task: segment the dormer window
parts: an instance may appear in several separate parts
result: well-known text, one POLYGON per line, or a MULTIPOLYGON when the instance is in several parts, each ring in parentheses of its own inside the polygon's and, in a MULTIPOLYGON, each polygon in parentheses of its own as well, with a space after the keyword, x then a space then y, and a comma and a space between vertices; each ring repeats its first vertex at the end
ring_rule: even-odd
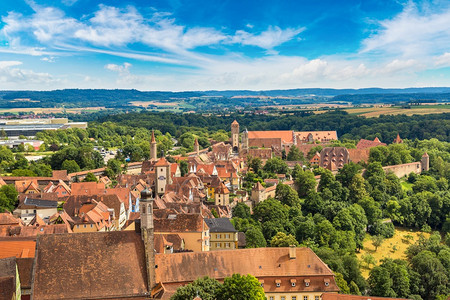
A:
POLYGON ((292 287, 295 287, 296 285, 296 279, 291 279, 290 282, 292 287))
POLYGON ((305 279, 304 282, 306 287, 309 287, 310 285, 310 280, 309 279, 305 279))
POLYGON ((328 287, 330 283, 330 279, 326 278, 325 277, 324 282, 325 286, 328 287))
POLYGON ((276 287, 280 287, 281 285, 281 280, 275 280, 276 286, 276 287))
POLYGON ((260 281, 260 286, 263 287, 264 287, 264 280, 260 280, 259 283, 260 281))

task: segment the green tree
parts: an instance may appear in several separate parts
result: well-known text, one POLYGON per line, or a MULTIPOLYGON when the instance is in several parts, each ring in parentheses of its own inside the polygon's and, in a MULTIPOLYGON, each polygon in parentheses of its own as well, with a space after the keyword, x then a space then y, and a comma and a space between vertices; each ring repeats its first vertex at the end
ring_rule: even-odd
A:
POLYGON ((281 203, 292 207, 293 206, 300 206, 300 200, 296 191, 289 186, 281 183, 276 186, 276 190, 275 199, 280 201, 281 203))
POLYGON ((73 173, 78 172, 81 170, 79 166, 75 160, 66 160, 68 159, 64 160, 61 166, 62 171, 63 170, 67 170, 68 173, 73 173))
POLYGON ((266 247, 267 243, 262 232, 258 227, 252 226, 245 232, 246 242, 246 248, 253 248, 266 247))
POLYGON ((253 276, 249 274, 247 275, 234 274, 230 277, 226 277, 222 286, 217 296, 217 300, 246 300, 250 299, 257 300, 266 300, 265 296, 264 291, 258 279, 253 276))
POLYGON ((262 162, 261 158, 257 157, 253 157, 249 156, 247 158, 247 164, 250 170, 251 169, 252 169, 254 173, 258 173, 259 170, 262 169, 262 162))
POLYGON ((13 185, 5 185, 0 188, 0 212, 10 211, 11 212, 13 211, 17 203, 17 201, 18 193, 13 185))
POLYGON ((271 173, 280 174, 287 174, 289 171, 289 169, 285 161, 278 157, 273 157, 275 158, 268 159, 263 167, 264 171, 271 173))
POLYGON ((171 300, 179 300, 194 299, 197 295, 203 299, 201 300, 216 300, 218 292, 222 285, 215 279, 207 277, 197 279, 191 283, 181 287, 177 289, 176 293, 170 297, 171 300))
POLYGON ((246 219, 251 217, 250 208, 249 206, 242 202, 239 202, 232 210, 232 216, 235 217, 246 219))
POLYGON ((270 244, 271 247, 288 247, 292 245, 299 246, 299 244, 295 238, 294 236, 285 234, 284 232, 279 232, 271 239, 270 244))
POLYGON ((186 176, 189 172, 188 163, 186 160, 181 160, 179 164, 181 175, 182 177, 186 176))
POLYGON ((294 146, 291 147, 289 152, 287 156, 287 161, 300 161, 304 159, 303 154, 304 153, 300 153, 299 148, 294 145, 294 146))
POLYGON ((83 181, 84 182, 98 182, 98 180, 94 174, 90 172, 89 171, 83 181))
POLYGON ((340 290, 340 293, 345 294, 350 294, 350 290, 348 284, 345 280, 342 274, 337 272, 335 272, 335 281, 340 290))
POLYGON ((372 244, 375 248, 375 251, 377 251, 378 247, 381 246, 384 240, 384 237, 380 235, 377 235, 372 237, 372 244))
POLYGON ((305 171, 304 170, 300 168, 296 174, 296 179, 295 181, 298 187, 298 193, 299 197, 304 198, 309 192, 314 191, 317 185, 317 182, 313 173, 309 170, 305 171))
POLYGON ((396 294, 392 288, 393 282, 387 269, 382 267, 378 266, 371 269, 368 281, 370 287, 370 291, 371 295, 377 296, 392 297, 396 297, 396 294))

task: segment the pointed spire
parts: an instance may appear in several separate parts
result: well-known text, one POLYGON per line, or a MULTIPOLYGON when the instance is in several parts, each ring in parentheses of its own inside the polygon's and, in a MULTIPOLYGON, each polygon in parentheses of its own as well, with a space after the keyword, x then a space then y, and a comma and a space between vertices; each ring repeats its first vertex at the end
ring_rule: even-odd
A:
POLYGON ((154 130, 152 130, 151 143, 156 143, 155 135, 154 134, 154 130))
POLYGON ((199 145, 198 140, 199 139, 195 138, 194 145, 197 146, 199 145))

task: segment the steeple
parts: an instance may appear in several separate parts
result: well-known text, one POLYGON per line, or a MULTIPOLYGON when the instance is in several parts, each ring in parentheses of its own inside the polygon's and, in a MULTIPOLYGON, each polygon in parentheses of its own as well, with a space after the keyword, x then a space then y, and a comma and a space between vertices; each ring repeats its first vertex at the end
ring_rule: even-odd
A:
POLYGON ((237 153, 239 150, 239 125, 237 121, 235 120, 234 120, 231 125, 231 136, 232 146, 233 152, 237 153))
POLYGON ((155 265, 154 233, 153 214, 153 198, 151 190, 145 188, 141 193, 141 198, 139 203, 140 207, 140 219, 141 235, 144 245, 145 250, 146 266, 148 286, 148 290, 151 291, 156 284, 155 265))
POLYGON ((199 154, 199 145, 198 140, 199 139, 195 138, 194 145, 194 153, 195 151, 198 156, 199 154))
POLYGON ((150 145, 150 160, 157 160, 157 145, 154 133, 154 130, 152 130, 152 135, 150 145))

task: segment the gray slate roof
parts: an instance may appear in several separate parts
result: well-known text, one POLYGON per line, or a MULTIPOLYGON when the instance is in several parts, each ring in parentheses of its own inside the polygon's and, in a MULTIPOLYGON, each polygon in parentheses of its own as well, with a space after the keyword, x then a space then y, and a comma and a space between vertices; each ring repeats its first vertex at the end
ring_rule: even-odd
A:
POLYGON ((237 231, 232 224, 228 218, 214 218, 210 219, 205 219, 206 224, 207 224, 210 229, 210 232, 237 232, 237 231))

